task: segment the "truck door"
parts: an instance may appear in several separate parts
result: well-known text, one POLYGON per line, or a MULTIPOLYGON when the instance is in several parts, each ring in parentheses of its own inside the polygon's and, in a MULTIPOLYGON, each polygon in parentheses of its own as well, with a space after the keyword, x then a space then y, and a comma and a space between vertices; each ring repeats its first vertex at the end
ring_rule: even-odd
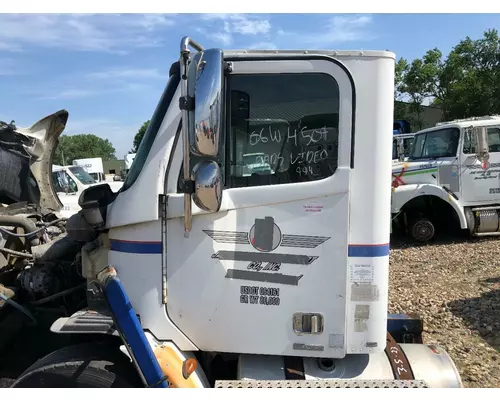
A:
POLYGON ((500 126, 492 126, 487 128, 489 151, 489 167, 483 170, 481 162, 477 160, 475 156, 476 150, 476 140, 474 135, 465 132, 461 157, 461 200, 468 203, 474 204, 479 204, 482 202, 497 202, 500 197, 500 126))
MULTIPOLYGON (((169 317, 197 347, 207 351, 334 357, 345 356, 346 278, 348 252, 350 167, 354 89, 350 74, 340 62, 328 57, 303 59, 244 61, 233 60, 232 71, 225 79, 227 119, 222 207, 218 213, 205 213, 193 206, 192 229, 188 238, 184 238, 183 205, 184 198, 181 192, 169 194, 167 210, 167 312, 169 317), (267 126, 265 120, 275 121, 267 126)), ((175 178, 181 176, 180 160, 175 169, 175 178)))

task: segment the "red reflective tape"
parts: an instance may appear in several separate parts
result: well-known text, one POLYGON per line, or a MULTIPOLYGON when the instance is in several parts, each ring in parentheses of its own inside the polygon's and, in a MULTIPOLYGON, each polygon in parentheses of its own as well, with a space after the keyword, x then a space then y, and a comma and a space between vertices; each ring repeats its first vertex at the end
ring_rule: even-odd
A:
POLYGON ((396 176, 393 172, 392 176, 396 179, 393 181, 392 186, 394 188, 396 188, 401 185, 405 185, 406 184, 401 178, 403 175, 405 171, 405 167, 403 167, 399 174, 399 175, 396 176))

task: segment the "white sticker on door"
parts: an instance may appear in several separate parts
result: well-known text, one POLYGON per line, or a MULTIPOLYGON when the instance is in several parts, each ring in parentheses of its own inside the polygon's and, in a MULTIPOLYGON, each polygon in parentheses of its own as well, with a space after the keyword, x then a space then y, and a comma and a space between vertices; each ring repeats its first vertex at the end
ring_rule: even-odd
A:
POLYGON ((351 264, 350 267, 350 283, 372 283, 374 279, 374 269, 373 265, 359 264, 351 264))

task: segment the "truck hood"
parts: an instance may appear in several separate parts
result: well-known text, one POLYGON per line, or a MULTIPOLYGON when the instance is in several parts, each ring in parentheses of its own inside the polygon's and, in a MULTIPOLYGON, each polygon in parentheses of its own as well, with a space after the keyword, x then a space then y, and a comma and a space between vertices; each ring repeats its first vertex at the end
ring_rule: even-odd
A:
POLYGON ((62 205, 54 189, 52 181, 52 160, 61 135, 65 128, 69 114, 66 110, 60 110, 38 121, 28 128, 21 128, 14 125, 4 123, 0 123, 0 152, 7 161, 0 163, 0 175, 5 178, 0 178, 0 190, 3 203, 8 199, 10 203, 25 201, 39 206, 44 209, 56 212, 61 210, 62 205))

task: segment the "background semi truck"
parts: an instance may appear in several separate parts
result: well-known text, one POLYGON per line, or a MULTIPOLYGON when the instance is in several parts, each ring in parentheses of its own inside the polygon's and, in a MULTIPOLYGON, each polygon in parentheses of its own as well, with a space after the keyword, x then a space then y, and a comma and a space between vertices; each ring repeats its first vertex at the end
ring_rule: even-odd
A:
MULTIPOLYGON (((391 162, 395 55, 385 51, 281 51, 205 49, 187 36, 181 40, 179 61, 172 64, 167 84, 121 190, 115 194, 107 183, 86 188, 79 198, 80 211, 64 222, 48 214, 17 213, 17 221, 4 217, 10 245, 4 247, 12 273, 1 283, 10 289, 10 312, 24 311, 29 323, 35 306, 65 307, 63 315, 56 315, 49 329, 59 339, 48 356, 38 349, 39 359, 18 377, 12 387, 110 387, 461 387, 460 377, 450 356, 440 346, 421 343, 422 320, 404 315, 388 315, 391 162), (240 154, 264 153, 266 168, 235 168, 237 159, 246 162, 240 154), (286 120, 285 129, 253 129, 252 120, 286 120), (28 232, 27 240, 15 240, 20 225, 28 232), (40 229, 25 222, 36 215, 40 229)), ((62 110, 38 123, 52 139, 60 134, 68 116, 62 110)), ((31 168, 37 172, 43 160, 33 157, 31 168)), ((38 140, 34 128, 22 131, 38 140)))
POLYGON ((437 232, 461 231, 470 236, 491 236, 500 235, 500 116, 485 116, 439 123, 434 127, 420 131, 415 134, 412 150, 406 162, 394 165, 392 174, 393 184, 391 213, 396 226, 404 231, 415 240, 425 242, 433 239, 437 232))
POLYGON ((73 160, 73 165, 80 166, 85 169, 86 172, 97 182, 105 182, 105 178, 103 165, 102 158, 98 157, 99 158, 91 158, 79 159, 73 160))
POLYGON ((123 181, 126 177, 131 167, 136 155, 136 153, 129 153, 124 156, 125 167, 120 176, 120 177, 123 181))
MULTIPOLYGON (((84 190, 89 187, 99 183, 87 171, 82 165, 70 165, 66 166, 52 165, 52 179, 53 187, 63 206, 60 211, 61 215, 66 218, 77 212, 81 209, 78 203, 79 197, 84 190)), ((110 188, 116 193, 122 186, 124 182, 109 182, 110 188)))
POLYGON ((411 133, 411 125, 409 121, 405 120, 394 120, 393 125, 393 131, 394 135, 403 134, 407 134, 411 133))

